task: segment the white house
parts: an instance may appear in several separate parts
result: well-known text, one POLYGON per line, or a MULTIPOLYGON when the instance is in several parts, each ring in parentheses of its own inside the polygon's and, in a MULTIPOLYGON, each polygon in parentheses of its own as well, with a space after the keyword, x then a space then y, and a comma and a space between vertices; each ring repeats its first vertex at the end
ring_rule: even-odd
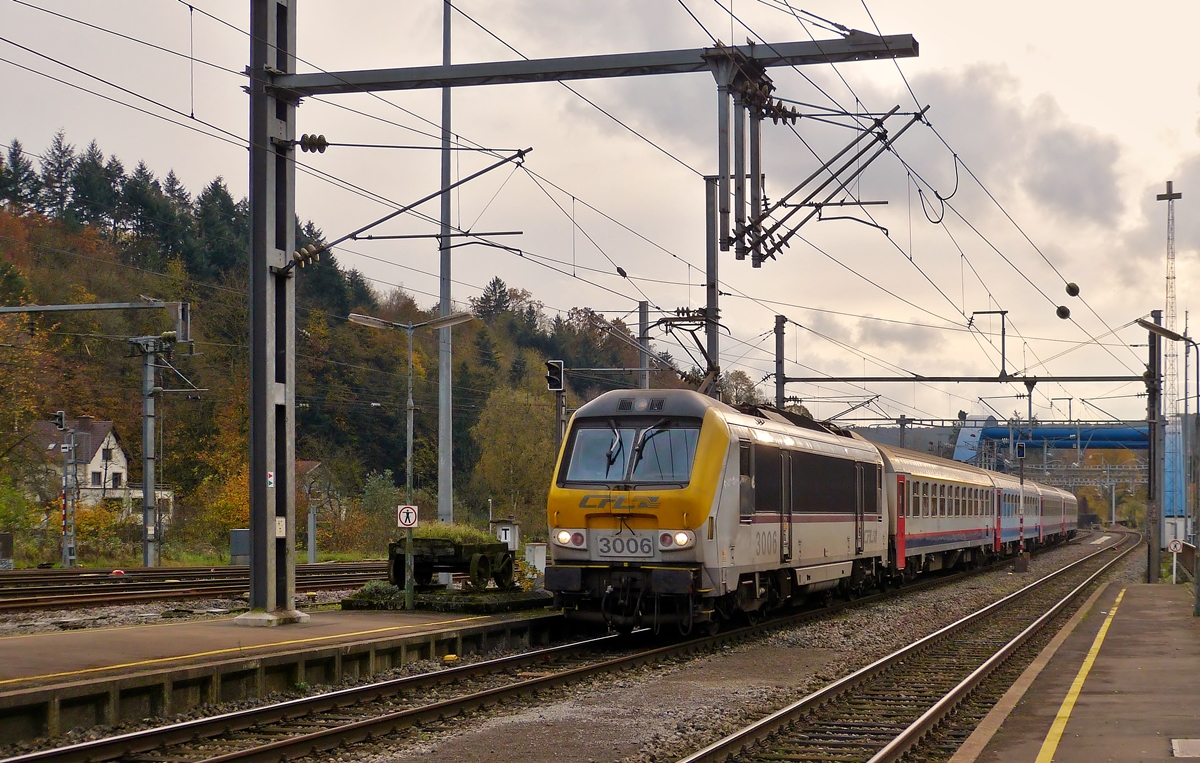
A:
MULTIPOLYGON (((41 449, 47 460, 47 466, 56 474, 61 485, 64 466, 72 468, 72 479, 67 482, 76 487, 78 505, 94 505, 105 499, 115 499, 122 502, 124 514, 133 511, 133 501, 141 501, 141 485, 131 484, 129 478, 128 459, 111 421, 95 421, 93 417, 85 416, 66 421, 66 431, 58 430, 52 422, 35 420, 32 439, 41 449), (70 430, 74 430, 75 448, 74 464, 70 464, 70 430)), ((164 524, 169 523, 173 508, 173 491, 159 488, 155 492, 157 505, 164 524)))

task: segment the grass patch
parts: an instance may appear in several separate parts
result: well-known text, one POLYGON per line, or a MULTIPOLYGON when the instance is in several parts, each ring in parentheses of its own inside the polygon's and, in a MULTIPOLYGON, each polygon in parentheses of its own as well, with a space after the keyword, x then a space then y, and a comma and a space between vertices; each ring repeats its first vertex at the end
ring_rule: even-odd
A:
POLYGON ((419 527, 413 530, 414 538, 423 538, 447 540, 457 544, 470 544, 493 543, 499 542, 495 537, 483 530, 468 525, 458 524, 434 523, 419 527))

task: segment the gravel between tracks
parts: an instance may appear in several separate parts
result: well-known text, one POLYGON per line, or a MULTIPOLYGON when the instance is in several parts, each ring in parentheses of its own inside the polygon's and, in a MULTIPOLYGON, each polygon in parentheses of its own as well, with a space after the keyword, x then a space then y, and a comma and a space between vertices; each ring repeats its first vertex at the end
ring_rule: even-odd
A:
MULTIPOLYGON (((1018 575, 1002 569, 940 588, 848 611, 820 621, 801 625, 698 659, 686 659, 586 681, 569 688, 448 721, 330 755, 324 759, 361 763, 379 763, 436 756, 440 763, 465 763, 498 757, 535 763, 565 760, 599 763, 673 760, 852 671, 1023 586, 1071 560, 1096 550, 1087 541, 1047 552, 1031 562, 1030 573, 1018 575)), ((1135 569, 1137 553, 1121 567, 1135 569)))

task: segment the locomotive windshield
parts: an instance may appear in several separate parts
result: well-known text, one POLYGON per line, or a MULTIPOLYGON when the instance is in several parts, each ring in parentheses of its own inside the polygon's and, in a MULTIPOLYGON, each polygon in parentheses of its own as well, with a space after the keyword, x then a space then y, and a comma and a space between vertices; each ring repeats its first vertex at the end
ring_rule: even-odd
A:
POLYGON ((699 435, 699 422, 664 419, 640 423, 614 419, 581 422, 574 430, 570 447, 566 455, 565 482, 613 485, 675 484, 682 486, 689 482, 699 435))

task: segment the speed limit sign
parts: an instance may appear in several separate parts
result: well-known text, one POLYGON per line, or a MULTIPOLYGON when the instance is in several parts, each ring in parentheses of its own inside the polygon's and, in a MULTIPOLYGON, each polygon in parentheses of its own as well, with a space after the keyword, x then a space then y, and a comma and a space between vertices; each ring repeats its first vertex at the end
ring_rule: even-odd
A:
POLYGON ((1183 545, 1181 540, 1177 539, 1172 539, 1168 544, 1167 549, 1170 553, 1175 554, 1181 553, 1183 549, 1183 545))
POLYGON ((397 527, 410 529, 418 526, 418 507, 410 505, 402 505, 397 507, 397 527))

